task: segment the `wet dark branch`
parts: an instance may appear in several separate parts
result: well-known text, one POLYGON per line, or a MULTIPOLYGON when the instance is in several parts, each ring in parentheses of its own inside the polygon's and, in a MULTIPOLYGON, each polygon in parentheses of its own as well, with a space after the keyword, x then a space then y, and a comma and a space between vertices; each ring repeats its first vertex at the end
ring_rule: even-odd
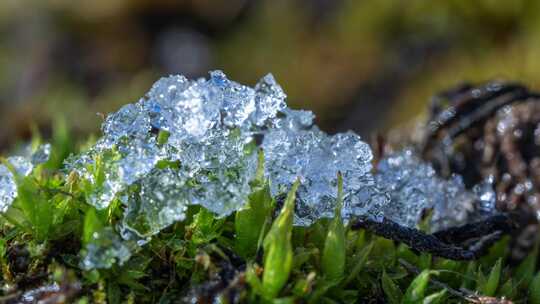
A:
POLYGON ((480 238, 498 231, 502 233, 508 233, 515 227, 514 223, 507 214, 499 214, 486 218, 485 220, 467 224, 462 226, 451 228, 433 233, 434 236, 446 243, 459 244, 474 238, 480 238))
POLYGON ((383 237, 404 243, 414 250, 422 252, 427 252, 440 257, 455 260, 472 260, 479 257, 496 241, 501 237, 502 231, 493 231, 481 238, 469 248, 461 247, 454 244, 445 242, 433 234, 428 234, 416 229, 405 227, 385 218, 381 223, 365 217, 357 219, 352 225, 352 229, 365 229, 383 237))

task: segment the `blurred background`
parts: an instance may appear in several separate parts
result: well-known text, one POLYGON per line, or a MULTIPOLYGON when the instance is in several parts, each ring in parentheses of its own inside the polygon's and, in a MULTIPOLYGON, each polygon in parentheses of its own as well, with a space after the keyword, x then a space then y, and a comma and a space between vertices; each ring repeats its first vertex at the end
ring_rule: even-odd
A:
POLYGON ((495 79, 520 81, 534 88, 540 88, 540 1, 532 0, 499 1, 495 0, 404 1, 400 0, 162 0, 0 0, 0 150, 28 137, 33 124, 47 135, 55 118, 64 116, 72 130, 81 136, 98 131, 101 119, 96 113, 107 113, 142 96, 160 76, 178 73, 191 77, 206 76, 208 70, 223 69, 231 79, 252 85, 267 72, 273 73, 288 95, 290 106, 314 110, 322 128, 330 132, 352 129, 364 136, 403 124, 424 111, 431 95, 439 91, 466 81, 480 82, 495 79))

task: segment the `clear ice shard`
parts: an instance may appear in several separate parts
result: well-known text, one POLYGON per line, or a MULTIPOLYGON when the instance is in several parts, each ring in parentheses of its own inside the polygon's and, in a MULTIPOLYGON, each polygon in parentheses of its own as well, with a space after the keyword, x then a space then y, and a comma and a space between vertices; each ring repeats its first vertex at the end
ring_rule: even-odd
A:
MULTIPOLYGON (((33 153, 30 148, 27 148, 22 155, 8 157, 7 161, 20 176, 28 176, 33 170, 35 166, 47 162, 49 158, 51 149, 50 143, 39 146, 33 153)), ((6 212, 18 195, 16 181, 15 183, 15 178, 10 170, 4 165, 0 163, 0 213, 6 212)))
POLYGON ((171 168, 154 170, 148 177, 140 181, 140 193, 132 193, 126 208, 125 218, 121 228, 123 233, 124 238, 131 238, 130 233, 143 240, 157 233, 175 221, 183 221, 185 217, 184 213, 189 203, 189 194, 186 190, 186 180, 179 177, 171 168))
POLYGON ((344 179, 344 206, 342 210, 344 219, 348 219, 355 215, 367 215, 380 220, 382 207, 388 203, 388 197, 377 189, 371 171, 372 154, 368 145, 362 141, 358 135, 350 132, 330 136, 318 129, 313 123, 313 113, 306 111, 298 111, 286 109, 282 113, 282 117, 274 119, 272 126, 265 133, 262 147, 265 153, 265 162, 266 174, 270 181, 272 194, 276 195, 287 191, 296 179, 300 178, 301 184, 298 190, 295 220, 296 225, 308 226, 318 219, 332 217, 335 210, 337 182, 337 172, 341 172, 344 179))
POLYGON ((407 148, 380 160, 376 176, 377 183, 391 198, 391 203, 386 205, 383 211, 385 217, 407 227, 415 227, 420 221, 425 210, 432 210, 430 230, 437 231, 468 223, 491 213, 495 211, 495 194, 489 180, 474 187, 472 191, 467 190, 459 176, 454 176, 448 180, 441 179, 430 165, 421 161, 411 148, 407 148))

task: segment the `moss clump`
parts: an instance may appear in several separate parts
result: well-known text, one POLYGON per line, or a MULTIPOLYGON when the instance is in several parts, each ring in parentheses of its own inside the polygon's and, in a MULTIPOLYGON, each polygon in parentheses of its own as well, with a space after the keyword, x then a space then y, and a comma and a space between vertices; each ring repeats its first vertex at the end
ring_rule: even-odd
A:
MULTIPOLYGON (((103 210, 97 210, 86 201, 86 193, 92 190, 74 174, 61 171, 61 161, 55 156, 25 177, 16 177, 19 195, 8 211, 1 216, 0 260, 3 287, 1 299, 9 303, 30 303, 34 300, 53 299, 58 302, 90 303, 169 303, 196 300, 202 303, 214 301, 217 297, 225 302, 326 303, 361 303, 383 299, 391 303, 424 303, 460 302, 481 296, 536 301, 540 275, 535 272, 537 249, 520 265, 514 267, 504 264, 508 252, 507 237, 496 244, 485 257, 473 262, 460 262, 433 257, 425 253, 415 253, 404 245, 372 235, 369 231, 351 229, 337 217, 332 220, 321 219, 309 227, 293 227, 291 215, 294 207, 294 189, 281 207, 270 194, 268 184, 260 172, 251 186, 252 192, 247 208, 224 218, 218 218, 204 208, 191 205, 186 213, 186 219, 163 230, 143 246, 131 247, 129 243, 121 243, 131 251, 131 257, 111 255, 110 268, 93 269, 84 267, 83 261, 89 244, 95 241, 96 235, 116 228, 122 214, 122 204, 115 202, 103 210)), ((52 141, 52 155, 66 155, 85 148, 75 148, 68 133, 63 130, 52 141)))

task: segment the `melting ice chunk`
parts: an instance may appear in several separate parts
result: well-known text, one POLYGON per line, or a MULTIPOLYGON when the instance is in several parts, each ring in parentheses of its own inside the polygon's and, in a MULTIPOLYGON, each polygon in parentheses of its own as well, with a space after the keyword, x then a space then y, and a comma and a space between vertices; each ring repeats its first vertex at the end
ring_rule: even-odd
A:
POLYGON ((95 269, 110 268, 113 264, 117 263, 121 265, 131 257, 131 252, 116 233, 108 226, 99 232, 95 232, 90 242, 86 247, 86 252, 81 263, 82 268, 89 270, 90 269, 95 269))
POLYGON ((220 216, 225 216, 243 207, 251 190, 249 184, 255 174, 257 163, 257 144, 265 151, 266 176, 270 179, 273 194, 285 193, 299 175, 303 182, 298 195, 300 202, 295 220, 296 225, 308 225, 319 218, 333 216, 336 198, 337 172, 341 171, 345 179, 345 199, 344 218, 360 214, 368 214, 378 218, 381 214, 381 206, 388 202, 388 198, 375 187, 374 178, 371 174, 371 150, 357 135, 350 133, 329 136, 314 125, 313 112, 290 110, 285 103, 286 95, 270 74, 266 76, 253 88, 231 81, 220 71, 213 71, 208 80, 202 79, 191 81, 182 76, 164 77, 154 84, 147 96, 136 103, 124 106, 119 111, 108 116, 102 127, 103 136, 92 150, 69 162, 69 167, 92 183, 100 182, 88 168, 97 165, 96 157, 114 149, 118 156, 102 159, 100 166, 106 177, 89 198, 89 202, 98 208, 106 208, 114 198, 123 192, 126 214, 121 226, 122 235, 148 237, 174 222, 183 219, 186 206, 194 204, 201 205, 220 216), (157 170, 156 165, 163 162, 178 162, 177 169, 157 170), (167 142, 157 142, 158 132, 168 132, 167 142), (139 190, 131 193, 125 189, 134 184, 140 185, 139 190))
POLYGON ((490 183, 486 182, 475 187, 472 192, 467 190, 459 176, 454 176, 448 180, 440 179, 430 165, 421 161, 415 154, 412 149, 405 149, 381 160, 378 166, 377 182, 380 187, 391 196, 391 203, 386 205, 384 209, 384 216, 404 226, 414 227, 420 222, 424 210, 432 210, 431 229, 435 231, 464 224, 494 211, 495 199, 495 194, 490 183))
POLYGON ((380 218, 380 209, 389 199, 375 187, 371 169, 372 154, 368 145, 360 140, 359 136, 351 132, 330 136, 313 126, 313 113, 304 111, 287 110, 283 112, 286 117, 275 119, 273 128, 269 128, 265 135, 262 147, 265 152, 265 166, 267 174, 271 182, 271 190, 274 195, 287 191, 299 176, 301 183, 297 195, 298 205, 296 209, 295 220, 296 225, 309 225, 318 219, 333 216, 335 210, 337 182, 337 172, 341 172, 344 178, 344 199, 343 217, 347 219, 354 215, 370 215, 376 218, 380 218))
POLYGON ((183 179, 192 179, 194 187, 190 190, 198 195, 191 194, 191 203, 202 205, 215 212, 224 215, 242 207, 249 190, 248 184, 252 169, 255 149, 249 148, 252 144, 251 123, 248 118, 255 110, 255 93, 253 89, 228 80, 221 72, 213 72, 209 80, 189 81, 182 76, 174 76, 163 78, 154 84, 147 97, 134 104, 125 106, 117 112, 108 116, 102 127, 104 136, 91 151, 69 162, 69 167, 91 182, 97 183, 88 167, 96 164, 96 157, 113 148, 119 152, 119 157, 110 159, 101 165, 107 178, 103 185, 95 185, 96 193, 90 197, 90 203, 99 208, 106 208, 119 192, 124 191, 128 186, 145 179, 160 161, 179 161, 182 165, 183 179), (168 139, 166 143, 157 143, 158 132, 168 132, 168 139))
POLYGON ((177 221, 182 221, 185 217, 185 212, 189 203, 189 195, 188 188, 185 184, 186 180, 179 175, 179 173, 169 168, 161 170, 156 170, 150 173, 148 177, 140 181, 140 191, 132 193, 128 198, 124 220, 121 227, 121 232, 124 238, 128 239, 132 239, 134 234, 135 239, 145 239, 157 233, 164 228, 177 221))

